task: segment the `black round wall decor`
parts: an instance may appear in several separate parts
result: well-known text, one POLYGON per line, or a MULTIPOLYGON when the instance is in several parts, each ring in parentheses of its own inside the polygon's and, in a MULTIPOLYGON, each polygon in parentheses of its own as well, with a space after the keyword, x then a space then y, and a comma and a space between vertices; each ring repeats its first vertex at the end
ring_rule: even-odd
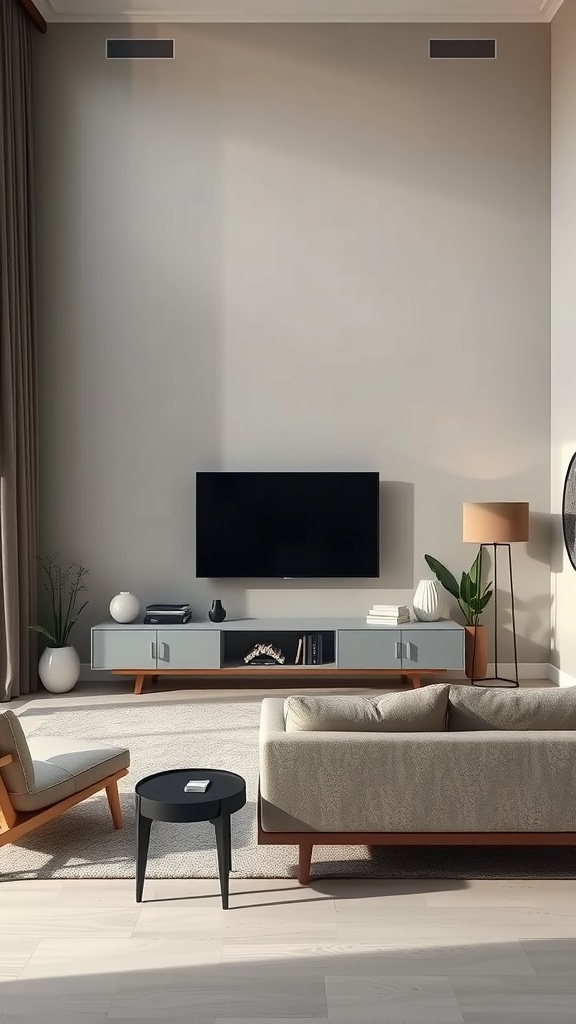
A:
POLYGON ((562 521, 565 546, 572 566, 576 569, 576 454, 575 452, 570 461, 565 478, 563 495, 562 510, 562 521))

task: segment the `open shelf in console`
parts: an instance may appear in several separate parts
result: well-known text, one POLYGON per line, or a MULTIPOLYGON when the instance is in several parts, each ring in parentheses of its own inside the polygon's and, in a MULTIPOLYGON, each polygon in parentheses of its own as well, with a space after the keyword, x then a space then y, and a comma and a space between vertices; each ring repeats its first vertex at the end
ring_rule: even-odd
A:
POLYGON ((281 668, 308 669, 336 667, 336 639, 334 630, 326 630, 316 633, 322 640, 322 660, 317 664, 303 664, 300 658, 300 665, 295 663, 299 642, 303 635, 303 631, 289 630, 280 630, 276 631, 266 630, 257 631, 251 630, 223 630, 222 668, 248 668, 268 670, 272 671, 277 667, 281 668), (245 655, 258 643, 269 644, 281 650, 285 657, 284 663, 265 665, 257 665, 253 662, 246 664, 244 660, 245 655))

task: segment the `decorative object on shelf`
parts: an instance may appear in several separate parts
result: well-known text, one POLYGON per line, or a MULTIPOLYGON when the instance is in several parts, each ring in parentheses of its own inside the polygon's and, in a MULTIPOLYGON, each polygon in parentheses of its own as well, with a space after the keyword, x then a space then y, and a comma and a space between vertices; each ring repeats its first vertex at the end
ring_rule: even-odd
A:
MULTIPOLYGON (((479 544, 479 550, 477 558, 479 565, 478 577, 481 578, 484 547, 489 546, 493 549, 494 595, 494 655, 495 675, 485 682, 496 681, 503 682, 513 687, 519 687, 517 648, 511 543, 526 542, 529 538, 529 504, 525 502, 490 502, 486 503, 463 503, 463 542, 479 544), (511 615, 514 661, 514 678, 509 678, 499 675, 498 642, 498 583, 497 576, 498 554, 500 548, 507 548, 511 603, 511 615)), ((477 676, 471 676, 472 685, 476 684, 477 676)), ((483 682, 476 685, 487 684, 483 682)))
POLYGON ((425 559, 429 567, 445 590, 456 599, 466 621, 465 644, 466 675, 472 680, 486 677, 487 671, 487 642, 484 626, 479 623, 480 616, 488 604, 493 594, 492 583, 487 583, 483 590, 481 577, 482 561, 480 551, 468 573, 463 572, 460 583, 446 567, 431 555, 426 554, 425 559), (484 650, 484 660, 480 657, 484 650))
POLYGON ((257 643, 248 651, 244 658, 245 664, 284 664, 286 659, 280 648, 270 643, 257 643))
POLYGON ((572 567, 576 570, 576 452, 571 459, 566 474, 563 491, 562 510, 562 521, 564 542, 572 567))
POLYGON ((80 562, 74 562, 64 569, 58 564, 57 556, 42 556, 37 559, 44 579, 44 584, 50 599, 52 618, 52 630, 36 625, 29 627, 48 640, 49 644, 39 659, 38 673, 44 686, 49 692, 62 693, 70 691, 76 684, 80 671, 80 660, 75 648, 68 644, 71 631, 79 616, 89 602, 85 601, 78 607, 80 596, 87 591, 86 581, 89 571, 80 562))
POLYGON ((213 600, 211 608, 208 613, 208 617, 212 622, 217 623, 224 621, 226 617, 226 611, 220 599, 213 600))
POLYGON ((321 633, 308 633, 301 636, 298 641, 294 664, 313 665, 323 665, 323 637, 321 633))
POLYGON ((140 605, 136 596, 129 592, 121 592, 111 599, 109 609, 111 617, 117 622, 126 624, 134 621, 138 616, 140 609, 140 605))
POLYGON ((385 625, 395 626, 410 622, 410 613, 407 605, 395 605, 391 604, 385 605, 376 604, 370 609, 366 619, 366 624, 385 625))
POLYGON ((415 616, 419 621, 438 621, 440 618, 440 597, 437 583, 433 580, 426 579, 420 581, 414 594, 413 603, 413 608, 415 616))
POLYGON ((192 617, 192 609, 189 603, 183 602, 179 604, 175 603, 168 604, 158 603, 146 606, 146 613, 144 619, 144 624, 157 624, 162 625, 185 624, 191 621, 192 617))

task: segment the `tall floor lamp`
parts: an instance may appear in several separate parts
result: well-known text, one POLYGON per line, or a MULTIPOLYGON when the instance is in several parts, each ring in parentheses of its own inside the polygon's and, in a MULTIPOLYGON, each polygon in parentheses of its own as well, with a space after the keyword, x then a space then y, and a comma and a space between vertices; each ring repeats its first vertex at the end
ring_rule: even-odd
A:
MULTIPOLYGON (((495 502, 491 503, 463 503, 463 541, 479 545, 479 580, 482 574, 482 555, 485 547, 493 547, 494 662, 495 674, 480 681, 471 678, 472 685, 482 686, 498 680, 514 687, 519 687, 515 609, 511 548, 511 543, 529 541, 529 504, 525 502, 495 502), (515 675, 513 679, 499 675, 498 646, 498 553, 501 548, 507 549, 511 600, 511 609, 515 675)), ((475 666, 476 633, 475 632, 472 665, 472 672, 475 666)))

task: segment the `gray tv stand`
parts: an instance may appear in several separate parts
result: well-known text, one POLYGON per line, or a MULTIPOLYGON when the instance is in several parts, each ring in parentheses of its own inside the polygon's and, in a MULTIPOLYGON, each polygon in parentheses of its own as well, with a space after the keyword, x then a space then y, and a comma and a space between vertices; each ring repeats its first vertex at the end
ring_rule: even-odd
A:
POLYGON ((92 669, 109 670, 116 675, 135 677, 134 694, 141 694, 146 681, 166 676, 224 677, 247 678, 253 683, 255 678, 289 677, 293 679, 379 679, 388 675, 398 675, 415 687, 421 687, 423 676, 464 668, 464 628, 449 619, 431 623, 413 622, 398 627, 368 625, 362 618, 305 618, 252 619, 226 620, 218 625, 207 622, 165 626, 108 622, 92 627, 92 669), (280 647, 286 656, 284 665, 264 666, 245 665, 242 655, 257 641, 271 642, 280 647), (322 633, 323 662, 316 665, 294 664, 299 637, 307 633, 322 633))

